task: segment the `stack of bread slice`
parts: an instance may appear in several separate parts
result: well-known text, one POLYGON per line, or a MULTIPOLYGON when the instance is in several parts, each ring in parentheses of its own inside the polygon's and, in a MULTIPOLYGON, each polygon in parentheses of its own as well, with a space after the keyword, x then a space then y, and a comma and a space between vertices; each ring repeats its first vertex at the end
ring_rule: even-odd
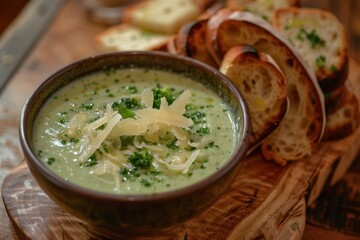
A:
POLYGON ((274 27, 281 33, 288 38, 291 43, 299 52, 316 73, 317 79, 320 85, 326 100, 326 111, 327 121, 324 136, 324 140, 333 140, 345 137, 349 135, 356 130, 359 124, 359 103, 355 96, 347 86, 348 68, 349 63, 347 34, 343 26, 340 22, 333 14, 326 10, 306 8, 298 8, 292 7, 277 10, 274 15, 273 22, 274 27))
POLYGON ((122 24, 110 28, 98 34, 96 40, 103 50, 113 51, 146 50, 164 50, 167 43, 173 34, 177 33, 182 26, 182 25, 199 17, 214 0, 147 0, 138 2, 129 6, 124 10, 123 15, 122 24))
POLYGON ((99 44, 110 50, 166 50, 171 53, 182 55, 196 59, 218 69, 224 74, 241 90, 248 104, 252 119, 251 150, 259 146, 265 159, 272 160, 281 165, 285 165, 289 161, 299 160, 311 154, 322 139, 329 140, 341 138, 350 134, 359 126, 359 104, 357 99, 347 86, 348 65, 349 65, 346 34, 342 24, 330 13, 324 10, 293 7, 299 5, 299 0, 230 0, 217 2, 213 0, 144 0, 127 8, 124 14, 124 23, 106 30, 97 37, 99 44))

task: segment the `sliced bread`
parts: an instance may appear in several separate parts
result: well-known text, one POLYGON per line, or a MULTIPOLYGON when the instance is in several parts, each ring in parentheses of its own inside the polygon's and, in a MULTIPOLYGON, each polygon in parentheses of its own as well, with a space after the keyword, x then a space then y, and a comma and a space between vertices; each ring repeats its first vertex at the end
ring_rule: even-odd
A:
POLYGON ((276 10, 281 8, 293 6, 298 6, 299 4, 299 0, 227 0, 227 6, 231 8, 238 8, 243 10, 241 11, 246 11, 251 12, 261 17, 266 20, 271 21, 273 15, 276 10))
POLYGON ((202 19, 204 20, 199 20, 185 24, 180 30, 178 34, 174 39, 173 42, 175 49, 175 53, 181 55, 187 56, 196 59, 216 68, 219 66, 208 51, 206 45, 206 37, 207 23, 207 19, 202 19))
POLYGON ((156 33, 167 34, 176 34, 182 25, 197 18, 202 12, 207 4, 208 0, 174 0, 170 1, 166 0, 148 0, 132 5, 124 10, 123 21, 130 23, 142 29, 156 33))
POLYGON ((299 52, 307 62, 314 70, 320 85, 324 92, 328 92, 333 90, 342 85, 347 78, 348 70, 348 44, 346 31, 341 23, 333 14, 326 10, 307 8, 297 8, 293 7, 281 9, 276 11, 273 20, 274 27, 285 36, 290 42, 299 52))
POLYGON ((327 120, 323 139, 324 141, 337 140, 348 136, 352 133, 358 128, 360 121, 359 104, 358 100, 354 94, 350 91, 343 87, 341 94, 342 99, 341 100, 342 104, 335 109, 331 109, 331 111, 327 112, 327 120))
POLYGON ((220 69, 239 89, 243 94, 248 105, 251 116, 252 130, 250 141, 251 149, 260 144, 266 137, 278 127, 285 114, 287 109, 286 86, 286 81, 284 76, 281 71, 271 58, 270 56, 264 53, 260 53, 252 47, 248 45, 239 45, 228 50, 223 59, 220 69))
POLYGON ((209 19, 207 33, 207 44, 210 51, 215 59, 220 62, 227 51, 231 48, 240 44, 247 44, 252 46, 259 51, 268 53, 277 63, 285 76, 287 83, 287 96, 290 102, 289 111, 281 122, 280 126, 268 137, 264 141, 262 145, 262 153, 266 159, 272 159, 283 166, 288 161, 297 160, 309 155, 320 141, 325 127, 325 115, 324 98, 313 71, 293 48, 289 42, 278 33, 264 20, 253 14, 230 9, 224 9, 219 11, 209 19))
POLYGON ((103 50, 115 51, 146 50, 165 50, 170 37, 169 35, 165 35, 148 32, 135 27, 128 24, 122 24, 109 28, 97 35, 96 40, 103 50))

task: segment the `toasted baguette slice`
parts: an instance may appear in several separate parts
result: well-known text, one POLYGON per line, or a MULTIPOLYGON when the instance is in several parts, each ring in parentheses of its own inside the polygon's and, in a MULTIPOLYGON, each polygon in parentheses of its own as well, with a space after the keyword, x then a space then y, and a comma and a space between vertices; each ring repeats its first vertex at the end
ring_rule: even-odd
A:
POLYGON ((170 1, 166 0, 149 0, 145 1, 141 1, 140 3, 131 5, 131 6, 125 9, 123 16, 123 21, 130 23, 142 29, 157 33, 166 34, 173 34, 177 33, 181 26, 187 22, 191 21, 198 17, 203 10, 201 8, 205 6, 202 1, 184 0, 174 0, 170 1))
POLYGON ((347 92, 347 90, 344 84, 336 89, 330 92, 326 92, 324 93, 325 101, 325 105, 326 113, 327 117, 330 113, 331 114, 336 111, 345 104, 346 104, 346 95, 348 95, 343 93, 347 92))
POLYGON ((299 6, 299 0, 227 0, 227 6, 231 8, 239 8, 243 10, 243 11, 247 11, 255 14, 259 16, 268 21, 271 21, 273 15, 276 10, 281 8, 293 6, 299 6))
POLYGON ((199 20, 185 24, 180 30, 178 34, 174 40, 175 52, 178 54, 190 57, 196 59, 205 63, 211 66, 218 68, 218 65, 208 51, 206 45, 206 39, 207 19, 202 19, 204 20, 199 20))
POLYGON ((214 58, 220 61, 226 52, 231 48, 240 44, 247 44, 252 46, 261 52, 265 52, 274 58, 285 76, 287 81, 287 96, 290 102, 289 110, 279 126, 270 136, 266 138, 262 145, 262 153, 266 159, 272 159, 278 163, 284 165, 286 161, 297 160, 309 155, 320 141, 325 127, 325 115, 324 98, 313 71, 293 48, 290 43, 273 29, 267 22, 251 13, 228 9, 224 9, 219 11, 208 20, 207 41, 208 47, 214 58))
POLYGON ((250 46, 246 45, 239 45, 228 50, 224 57, 220 70, 223 73, 236 85, 243 94, 250 110, 252 126, 252 132, 249 145, 253 148, 260 144, 266 137, 278 127, 280 122, 285 115, 287 109, 286 86, 286 81, 284 76, 278 67, 268 55, 264 53, 260 53, 250 46))
POLYGON ((343 26, 333 14, 326 10, 306 8, 297 8, 294 7, 277 10, 273 19, 273 24, 277 30, 286 36, 294 47, 298 50, 305 60, 314 70, 321 87, 326 92, 331 91, 342 85, 347 78, 348 70, 348 44, 346 31, 343 26))
POLYGON ((335 110, 331 112, 327 113, 327 119, 326 126, 323 139, 324 141, 337 140, 348 136, 352 133, 358 128, 360 121, 359 104, 358 100, 354 94, 345 88, 344 88, 342 93, 343 101, 342 105, 335 110))
POLYGON ((157 34, 145 31, 133 26, 126 24, 122 24, 107 29, 99 34, 96 38, 97 41, 102 48, 107 50, 114 51, 145 50, 161 50, 166 49, 167 42, 169 41, 170 37, 169 35, 165 35, 157 34))

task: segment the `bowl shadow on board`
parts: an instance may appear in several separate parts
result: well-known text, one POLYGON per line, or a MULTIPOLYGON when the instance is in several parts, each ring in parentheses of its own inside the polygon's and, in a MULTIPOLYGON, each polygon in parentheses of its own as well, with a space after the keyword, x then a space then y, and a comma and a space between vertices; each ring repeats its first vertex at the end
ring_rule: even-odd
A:
POLYGON ((188 58, 157 52, 120 52, 90 57, 71 64, 53 74, 36 89, 24 106, 20 121, 20 141, 27 163, 32 174, 40 186, 49 197, 62 208, 86 223, 89 228, 104 234, 114 236, 118 233, 125 233, 143 235, 165 232, 174 227, 180 225, 211 206, 229 188, 242 164, 242 160, 246 154, 250 129, 250 117, 244 99, 238 90, 225 76, 215 69, 197 61, 188 58), (67 181, 55 174, 37 158, 32 145, 32 134, 34 119, 44 103, 56 91, 78 77, 101 70, 105 66, 112 68, 132 68, 136 67, 162 70, 184 75, 205 85, 219 95, 230 107, 234 114, 235 138, 236 146, 232 156, 220 169, 206 178, 189 186, 163 193, 143 195, 126 195, 98 192, 77 185, 67 181))

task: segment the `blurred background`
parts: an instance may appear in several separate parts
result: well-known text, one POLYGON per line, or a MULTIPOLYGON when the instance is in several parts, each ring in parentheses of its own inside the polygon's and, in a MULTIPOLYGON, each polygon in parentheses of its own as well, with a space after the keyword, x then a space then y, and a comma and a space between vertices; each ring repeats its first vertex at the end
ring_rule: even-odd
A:
MULTIPOLYGON (((300 0, 301 6, 314 7, 327 9, 334 13, 344 25, 347 30, 349 35, 350 51, 350 55, 354 58, 360 61, 360 0, 300 0)), ((0 35, 18 14, 27 2, 32 0, 14 0, 10 1, 0 0, 0 35)), ((131 0, 82 0, 87 3, 89 8, 94 7, 94 4, 99 1, 103 3, 103 7, 96 18, 101 18, 102 11, 112 10, 109 8, 114 5, 119 7, 119 4, 127 4, 131 0)), ((115 14, 119 12, 115 7, 113 12, 109 13, 115 14)), ((78 0, 67 0, 70 1, 80 1, 78 0)))

